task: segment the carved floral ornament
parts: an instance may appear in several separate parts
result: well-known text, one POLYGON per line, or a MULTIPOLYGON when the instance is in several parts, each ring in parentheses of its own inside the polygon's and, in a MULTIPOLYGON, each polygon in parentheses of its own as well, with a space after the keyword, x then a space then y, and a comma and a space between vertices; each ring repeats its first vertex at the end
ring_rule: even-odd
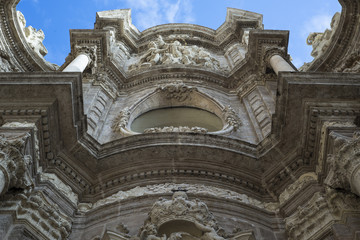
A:
MULTIPOLYGON (((172 100, 180 104, 181 107, 186 105, 181 105, 185 102, 191 102, 192 95, 196 92, 200 93, 196 87, 192 87, 188 86, 181 82, 173 82, 175 83, 166 84, 158 86, 153 93, 159 93, 163 95, 167 100, 172 100)), ((210 133, 219 135, 228 134, 234 131, 237 131, 242 124, 241 121, 235 111, 231 106, 222 107, 222 115, 220 118, 224 121, 224 126, 222 130, 214 132, 210 133)), ((114 120, 112 126, 113 131, 120 133, 125 136, 140 134, 131 130, 130 129, 130 121, 132 112, 135 107, 134 106, 130 108, 125 107, 114 120)), ((200 127, 176 126, 167 126, 165 127, 156 127, 145 129, 144 133, 174 132, 183 132, 204 133, 208 133, 208 129, 200 127)), ((143 99, 139 102, 147 101, 143 99)))

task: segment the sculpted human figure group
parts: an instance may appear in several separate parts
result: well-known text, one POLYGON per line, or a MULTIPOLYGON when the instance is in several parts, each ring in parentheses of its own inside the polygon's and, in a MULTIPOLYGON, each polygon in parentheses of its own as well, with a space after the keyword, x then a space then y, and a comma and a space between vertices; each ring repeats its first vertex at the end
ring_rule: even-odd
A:
POLYGON ((203 48, 195 45, 187 46, 188 45, 183 45, 177 40, 167 43, 163 40, 162 36, 159 35, 155 41, 150 41, 148 45, 148 49, 140 58, 138 62, 129 66, 129 70, 134 70, 138 69, 152 67, 150 66, 165 64, 163 65, 176 64, 182 64, 187 65, 200 66, 212 69, 217 71, 220 70, 224 70, 220 65, 219 61, 212 57, 210 53, 203 48))

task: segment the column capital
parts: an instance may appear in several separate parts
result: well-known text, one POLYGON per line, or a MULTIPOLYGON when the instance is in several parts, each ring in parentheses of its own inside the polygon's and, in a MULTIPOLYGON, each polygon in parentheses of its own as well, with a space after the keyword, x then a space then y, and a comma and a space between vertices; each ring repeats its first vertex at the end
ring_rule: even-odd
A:
POLYGON ((327 159, 329 166, 329 170, 326 178, 324 182, 329 186, 333 188, 341 188, 350 191, 359 196, 360 196, 360 132, 354 132, 353 138, 346 137, 339 134, 331 133, 330 135, 334 140, 334 153, 329 155, 327 159))
POLYGON ((270 64, 270 60, 273 56, 278 55, 284 59, 288 58, 286 56, 286 51, 285 47, 273 46, 266 46, 265 49, 264 59, 263 59, 266 64, 266 65, 271 66, 270 64))
POLYGON ((75 57, 80 56, 78 55, 82 54, 87 56, 89 60, 88 67, 90 67, 91 68, 93 73, 94 73, 96 68, 97 68, 97 46, 95 45, 76 45, 74 49, 75 51, 75 57))
POLYGON ((1 186, 0 195, 2 195, 12 188, 17 188, 26 190, 30 188, 33 184, 30 176, 28 172, 28 167, 32 161, 30 156, 24 155, 24 151, 25 147, 29 134, 24 134, 13 139, 9 139, 1 135, 0 136, 0 171, 2 172, 1 177, 4 182, 1 186))

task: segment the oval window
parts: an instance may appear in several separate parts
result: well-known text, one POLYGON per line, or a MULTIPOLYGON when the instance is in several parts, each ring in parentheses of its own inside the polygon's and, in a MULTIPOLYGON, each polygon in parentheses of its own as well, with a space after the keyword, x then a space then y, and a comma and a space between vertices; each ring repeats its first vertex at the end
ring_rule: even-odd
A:
POLYGON ((140 133, 144 132, 145 129, 153 128, 174 127, 198 127, 207 129, 209 132, 213 132, 221 130, 223 126, 222 120, 216 115, 210 112, 198 108, 186 107, 171 107, 167 108, 162 108, 148 111, 144 113, 139 116, 132 122, 131 126, 131 130, 140 133))

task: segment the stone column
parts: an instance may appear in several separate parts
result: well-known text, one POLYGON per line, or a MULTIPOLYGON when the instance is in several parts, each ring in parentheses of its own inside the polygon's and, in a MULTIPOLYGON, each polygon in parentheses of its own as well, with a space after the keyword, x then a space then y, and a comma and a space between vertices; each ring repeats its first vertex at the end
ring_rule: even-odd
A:
POLYGON ((64 72, 83 72, 89 64, 91 62, 89 57, 88 55, 81 53, 83 54, 79 54, 63 71, 64 72))
POLYGON ((97 45, 91 46, 76 45, 74 49, 73 53, 76 58, 62 71, 65 72, 83 72, 89 66, 94 73, 96 66, 97 68, 97 45))
POLYGON ((282 71, 292 72, 296 71, 281 55, 275 54, 269 58, 269 62, 275 73, 278 75, 279 72, 282 71))

